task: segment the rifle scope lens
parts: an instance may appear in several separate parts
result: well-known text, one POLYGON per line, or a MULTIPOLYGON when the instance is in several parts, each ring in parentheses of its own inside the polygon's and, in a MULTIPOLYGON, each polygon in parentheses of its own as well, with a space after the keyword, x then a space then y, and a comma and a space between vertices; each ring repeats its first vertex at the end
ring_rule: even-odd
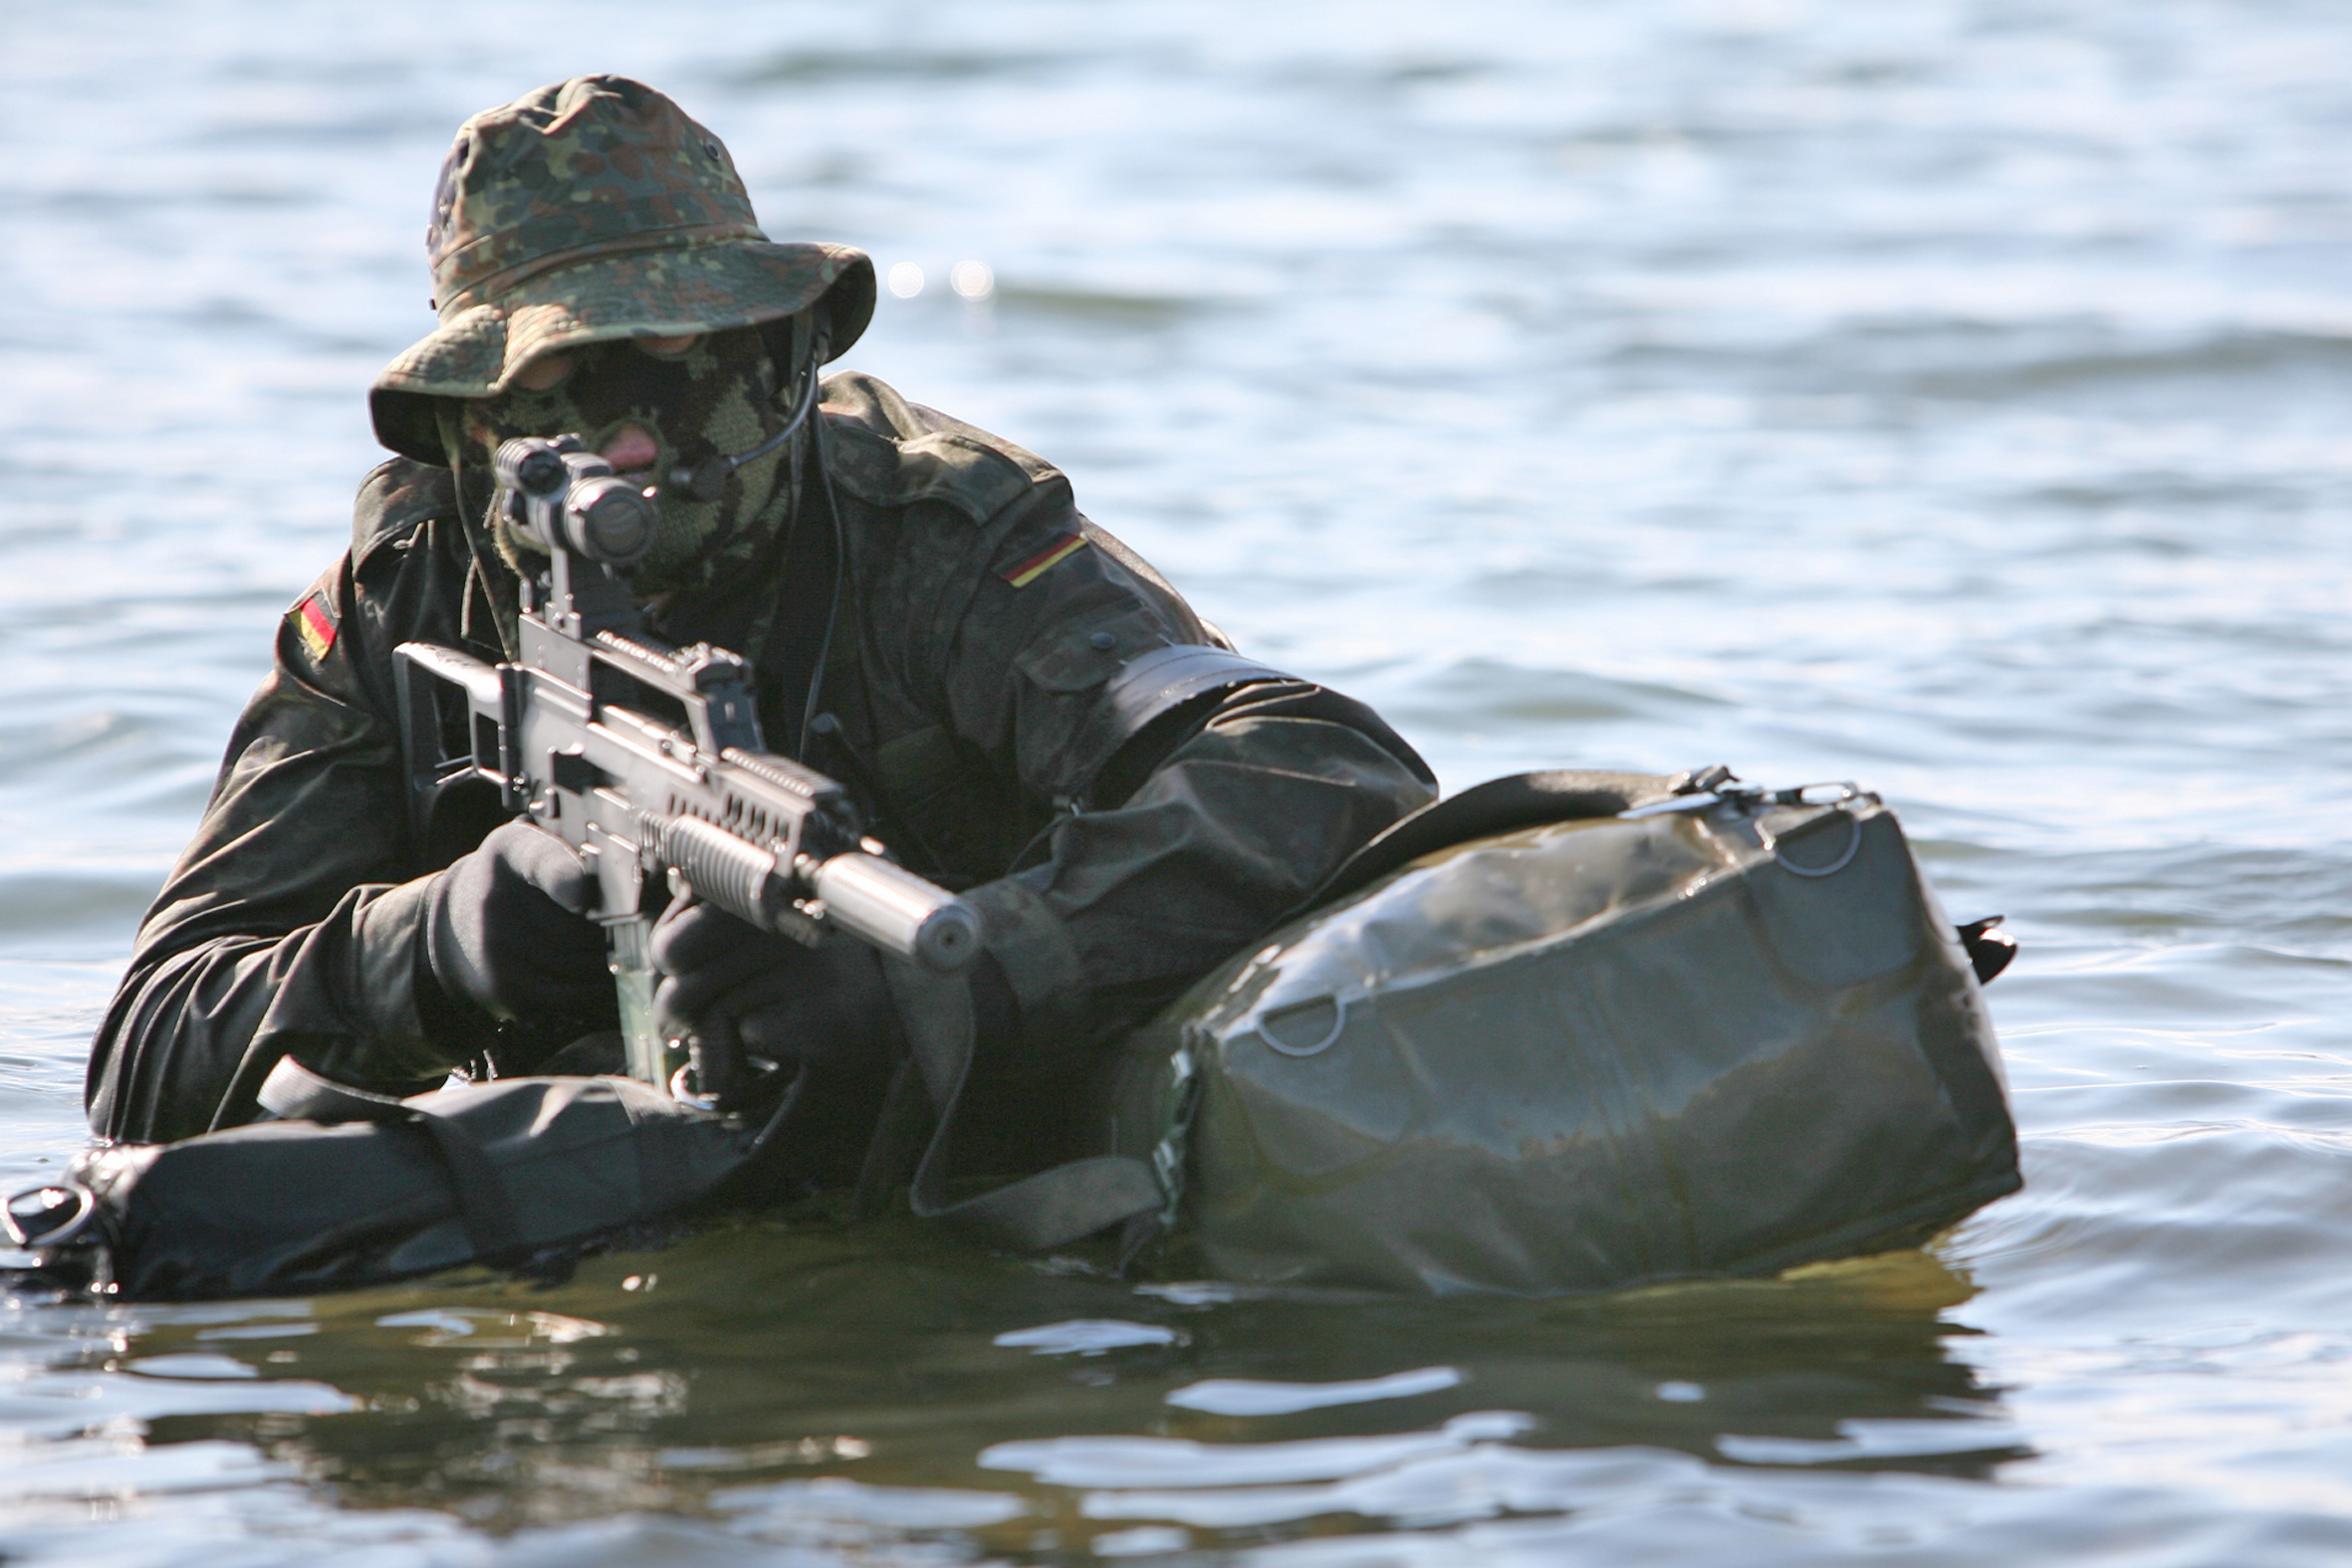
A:
POLYGON ((642 560, 652 548, 658 519, 653 502, 639 488, 612 476, 585 479, 575 485, 568 500, 563 524, 571 548, 592 560, 609 566, 630 567, 642 560))
POLYGON ((542 497, 561 493, 570 472, 555 444, 541 438, 521 437, 503 442, 494 455, 494 469, 502 487, 542 497))

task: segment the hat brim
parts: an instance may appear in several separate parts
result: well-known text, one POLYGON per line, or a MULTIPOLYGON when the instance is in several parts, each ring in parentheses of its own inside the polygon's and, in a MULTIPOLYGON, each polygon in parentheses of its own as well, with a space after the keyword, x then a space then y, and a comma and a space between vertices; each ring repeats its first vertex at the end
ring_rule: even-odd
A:
POLYGON ((820 307, 829 359, 848 349, 869 324, 877 292, 871 259, 847 246, 730 241, 593 256, 530 276, 501 293, 497 301, 459 311, 387 366, 371 383, 370 410, 378 441, 401 455, 436 465, 446 462, 433 407, 436 399, 478 399, 502 393, 525 364, 546 353, 600 341, 729 330, 784 318, 820 307))

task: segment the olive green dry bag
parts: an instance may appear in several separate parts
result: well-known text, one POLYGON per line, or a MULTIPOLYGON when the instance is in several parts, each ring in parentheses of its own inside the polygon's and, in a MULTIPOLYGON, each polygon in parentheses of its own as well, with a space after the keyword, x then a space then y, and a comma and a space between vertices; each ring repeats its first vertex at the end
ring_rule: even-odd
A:
POLYGON ((1749 1274, 1918 1242, 2019 1185, 2014 1134, 1970 946, 1942 917, 1894 817, 1877 797, 1843 785, 1761 791, 1717 769, 1693 778, 1557 773, 1493 782, 1407 818, 1356 856, 1314 908, 1208 977, 1123 1047, 1102 1092, 1117 1153, 1153 1166, 1165 1198, 1155 1269, 1250 1281, 1440 1292, 1564 1293, 1698 1275, 1749 1274))

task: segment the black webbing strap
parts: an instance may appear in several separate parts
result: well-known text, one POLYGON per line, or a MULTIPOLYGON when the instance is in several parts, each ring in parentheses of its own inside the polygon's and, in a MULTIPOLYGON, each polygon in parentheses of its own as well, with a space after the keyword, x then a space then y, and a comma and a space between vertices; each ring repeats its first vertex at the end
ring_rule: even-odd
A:
POLYGON ((1086 798, 1098 777, 1126 743, 1142 734, 1153 721, 1194 700, 1242 686, 1270 686, 1285 692, 1283 716, 1320 719, 1356 730, 1434 788, 1435 775, 1418 753, 1369 707, 1345 695, 1216 646, 1172 645, 1151 649, 1127 661, 1107 679, 1065 749, 1067 764, 1061 786, 1070 800, 1086 798))
POLYGON ((823 455, 823 439, 810 436, 811 469, 796 500, 785 543, 781 576, 786 585, 767 642, 763 681, 789 706, 792 732, 769 740, 788 757, 799 758, 808 751, 808 727, 822 708, 823 679, 838 616, 841 571, 840 521, 823 455))
POLYGON ((1042 1249, 1062 1245, 1163 1206, 1165 1197, 1157 1179, 1143 1162, 1120 1156, 1091 1157, 1055 1167, 959 1202, 948 1195, 949 1168, 961 1097, 972 1067, 977 1021, 966 985, 917 972, 911 965, 892 962, 885 966, 918 1071, 938 1112, 935 1128, 914 1173, 909 1206, 919 1218, 979 1222, 1025 1248, 1042 1249))
POLYGON ((1104 764, 1154 718, 1198 696, 1248 683, 1296 681, 1294 677, 1235 653, 1208 645, 1173 645, 1152 649, 1127 661, 1107 681, 1065 748, 1075 780, 1069 793, 1079 795, 1104 764))
POLYGON ((936 1141, 918 1171, 911 1197, 913 1210, 919 1217, 981 1222, 1026 1248, 1049 1250, 1160 1208, 1165 1200, 1155 1179, 1143 1162, 1120 1156, 1094 1156, 1058 1166, 958 1203, 941 1204, 926 1176, 939 1156, 936 1141))
POLYGON ((337 1082, 301 1065, 292 1055, 282 1056, 262 1083, 256 1097, 261 1108, 279 1119, 312 1121, 329 1125, 354 1121, 395 1122, 405 1119, 409 1109, 398 1098, 337 1082))
POLYGON ((1281 917, 1286 922, 1355 891, 1422 856, 1464 842, 1559 821, 1613 816, 1631 806, 1664 800, 1672 796, 1675 777, 1556 769, 1495 779, 1424 806, 1397 820, 1358 848, 1307 897, 1281 917))
POLYGON ((410 1108, 411 1122, 427 1133, 439 1154, 449 1176, 461 1223, 477 1261, 499 1267, 522 1259, 529 1251, 517 1223, 512 1201, 499 1170, 483 1147, 454 1122, 439 1115, 410 1108))
POLYGON ((415 1126, 428 1136, 451 1183, 454 1205, 477 1261, 497 1266, 522 1259, 528 1252, 504 1179, 486 1150, 455 1122, 399 1099, 335 1082, 285 1056, 275 1065, 256 1097, 263 1109, 282 1119, 315 1121, 324 1124, 365 1121, 387 1126, 415 1126))

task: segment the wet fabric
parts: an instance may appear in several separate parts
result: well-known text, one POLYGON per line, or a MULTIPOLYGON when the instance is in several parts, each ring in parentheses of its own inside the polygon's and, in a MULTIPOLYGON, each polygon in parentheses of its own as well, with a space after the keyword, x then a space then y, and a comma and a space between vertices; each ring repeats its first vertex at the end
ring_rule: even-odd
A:
POLYGON ((1927 890, 1895 818, 1874 798, 1759 810, 1730 802, 1626 818, 1602 802, 1666 803, 1673 780, 1552 774, 1496 799, 1586 796, 1595 809, 1424 855, 1282 929, 1220 969, 1124 1047, 1095 1107, 1124 1157, 1158 1173, 1169 1232, 1156 1265, 1183 1275, 1429 1292, 1565 1293, 1701 1275, 1769 1273, 1798 1263, 1912 1245, 2020 1184, 1996 1041, 1968 954, 1927 890))
POLYGON ((714 1192, 756 1152, 752 1133, 631 1079, 526 1078, 449 1088, 321 1120, 268 1121, 158 1146, 123 1145, 94 1150, 78 1158, 70 1176, 96 1204, 95 1220, 67 1246, 43 1249, 45 1266, 90 1276, 120 1300, 178 1300, 311 1293, 380 1284, 471 1263, 516 1268, 622 1228, 667 1217, 714 1192))
MULTIPOLYGON (((1212 639, 1182 598, 1126 548, 1077 512, 1065 477, 1036 456, 848 372, 826 382, 817 438, 838 544, 838 597, 797 571, 812 535, 797 532, 768 568, 674 596, 653 628, 671 640, 736 646, 796 592, 825 593, 834 607, 823 664, 782 636, 759 659, 761 720, 773 744, 818 710, 802 760, 845 784, 879 836, 915 871, 964 892, 984 915, 987 964, 1004 992, 978 1047, 964 1120, 998 1135, 966 1149, 975 1167, 1036 1167, 1082 1138, 1059 1113, 1068 1084, 1105 1046, 1282 917, 1358 845, 1432 795, 1427 768, 1391 735, 1349 722, 1361 709, 1305 681, 1264 680, 1209 694, 1103 757, 1084 749, 1110 677, 1140 653, 1212 639), (1074 534, 1085 544, 1017 587, 1006 572, 1074 534)), ((499 821, 494 807, 454 831, 412 831, 399 754, 392 646, 427 639, 497 662, 515 585, 467 530, 445 470, 397 459, 370 474, 358 501, 352 549, 299 599, 278 634, 273 670, 238 722, 206 816, 142 924, 129 968, 93 1047, 87 1096, 94 1126, 107 1136, 155 1143, 253 1119, 260 1080, 286 1054, 335 1080, 399 1094, 429 1089, 454 1061, 541 1058, 562 1044, 531 1018, 450 1030, 418 1013, 417 948, 432 875, 499 821), (336 627, 320 649, 306 605, 336 627)), ((854 1180, 858 1141, 831 1166, 811 1180, 854 1180)))

